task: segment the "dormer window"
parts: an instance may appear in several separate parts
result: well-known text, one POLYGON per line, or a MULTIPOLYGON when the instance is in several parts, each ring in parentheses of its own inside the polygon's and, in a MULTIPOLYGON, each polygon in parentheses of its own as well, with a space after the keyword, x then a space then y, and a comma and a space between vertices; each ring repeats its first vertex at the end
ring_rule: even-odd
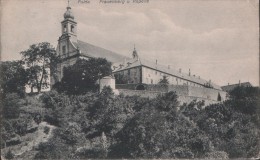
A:
POLYGON ((74 33, 74 27, 75 26, 71 25, 71 32, 74 33))

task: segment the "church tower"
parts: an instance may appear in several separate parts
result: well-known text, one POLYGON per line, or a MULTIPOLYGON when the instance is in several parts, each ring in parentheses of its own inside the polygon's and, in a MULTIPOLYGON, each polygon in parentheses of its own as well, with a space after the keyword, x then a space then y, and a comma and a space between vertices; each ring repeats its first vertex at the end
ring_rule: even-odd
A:
POLYGON ((77 42, 77 23, 74 19, 74 16, 71 10, 71 7, 69 6, 68 5, 67 10, 64 14, 64 19, 61 23, 62 35, 67 36, 72 40, 70 41, 77 42))
POLYGON ((76 43, 77 45, 77 23, 74 19, 74 16, 71 10, 71 7, 68 5, 66 12, 64 14, 64 19, 61 23, 61 35, 58 40, 57 53, 62 57, 60 58, 65 58, 70 57, 76 54, 77 54, 76 43))
POLYGON ((61 35, 58 40, 58 44, 56 50, 56 51, 60 57, 61 57, 62 61, 58 66, 57 68, 58 72, 57 76, 57 80, 55 80, 55 82, 60 81, 63 76, 63 68, 67 66, 71 65, 75 63, 79 57, 79 54, 80 52, 78 48, 77 31, 77 23, 74 18, 74 16, 71 10, 71 8, 68 3, 68 7, 65 9, 67 9, 63 16, 64 18, 62 22, 61 20, 61 35))

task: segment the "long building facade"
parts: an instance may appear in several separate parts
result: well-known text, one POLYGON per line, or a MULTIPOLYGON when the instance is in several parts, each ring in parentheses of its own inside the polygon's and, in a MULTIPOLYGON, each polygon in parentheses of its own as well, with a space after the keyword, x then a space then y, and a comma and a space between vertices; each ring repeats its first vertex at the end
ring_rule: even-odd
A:
POLYGON ((207 81, 198 76, 192 75, 191 76, 190 70, 188 74, 184 73, 182 73, 181 69, 178 70, 172 69, 168 66, 161 65, 156 62, 152 62, 145 59, 141 59, 138 55, 136 50, 135 48, 132 55, 132 59, 121 61, 123 62, 113 63, 112 69, 116 80, 117 85, 118 84, 158 84, 165 76, 170 84, 173 85, 185 85, 197 87, 202 87, 211 88, 219 90, 222 90, 221 87, 215 84, 210 81, 207 81))

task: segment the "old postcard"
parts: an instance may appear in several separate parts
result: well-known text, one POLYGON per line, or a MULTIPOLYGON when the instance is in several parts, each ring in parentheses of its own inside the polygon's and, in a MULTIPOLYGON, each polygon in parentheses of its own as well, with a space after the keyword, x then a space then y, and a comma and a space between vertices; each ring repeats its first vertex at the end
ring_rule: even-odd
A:
POLYGON ((1 52, 0 56, 1 144, 1 159, 141 159, 181 159, 205 159, 260 158, 260 130, 259 47, 259 0, 253 0, 59 0, 1 0, 1 52))

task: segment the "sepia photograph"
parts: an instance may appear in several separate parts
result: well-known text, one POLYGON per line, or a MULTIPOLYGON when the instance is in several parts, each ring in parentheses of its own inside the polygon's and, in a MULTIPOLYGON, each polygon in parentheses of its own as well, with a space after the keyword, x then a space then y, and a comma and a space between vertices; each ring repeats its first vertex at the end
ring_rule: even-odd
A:
POLYGON ((0 0, 0 96, 1 160, 16 159, 28 160, 35 159, 193 159, 260 159, 260 77, 259 0, 254 0, 0 0))

